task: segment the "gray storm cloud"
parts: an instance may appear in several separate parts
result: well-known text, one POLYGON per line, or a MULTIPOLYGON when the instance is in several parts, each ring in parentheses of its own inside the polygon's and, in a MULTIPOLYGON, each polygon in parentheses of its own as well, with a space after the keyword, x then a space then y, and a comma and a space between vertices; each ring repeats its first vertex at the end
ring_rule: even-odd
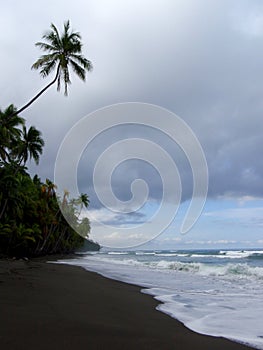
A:
MULTIPOLYGON (((31 172, 37 172, 43 177, 53 178, 55 160, 58 149, 66 133, 79 119, 98 108, 118 102, 135 101, 152 103, 169 109, 184 119, 196 134, 205 152, 209 170, 209 196, 214 197, 227 195, 263 197, 262 122, 263 98, 263 1, 249 0, 211 1, 199 0, 155 1, 152 7, 152 1, 76 1, 72 3, 48 0, 44 3, 10 1, 1 5, 0 22, 1 62, 1 109, 12 102, 19 107, 47 82, 30 70, 31 65, 40 54, 34 46, 52 21, 61 29, 63 21, 69 18, 74 29, 81 31, 84 44, 84 54, 94 63, 94 71, 89 75, 85 85, 73 79, 67 99, 52 88, 23 115, 29 123, 42 130, 46 143, 45 153, 39 167, 30 166, 31 172)), ((79 166, 79 187, 91 195, 91 206, 98 209, 101 205, 93 191, 92 169, 99 154, 111 143, 125 137, 141 137, 146 136, 165 147, 176 161, 183 183, 183 199, 190 198, 192 191, 192 180, 191 169, 185 157, 171 141, 149 130, 118 128, 102 136, 87 149, 79 166)), ((114 171, 112 185, 119 198, 128 199, 130 195, 130 183, 137 177, 147 180, 150 198, 156 200, 160 199, 162 188, 158 174, 150 167, 140 162, 127 162, 114 171)))

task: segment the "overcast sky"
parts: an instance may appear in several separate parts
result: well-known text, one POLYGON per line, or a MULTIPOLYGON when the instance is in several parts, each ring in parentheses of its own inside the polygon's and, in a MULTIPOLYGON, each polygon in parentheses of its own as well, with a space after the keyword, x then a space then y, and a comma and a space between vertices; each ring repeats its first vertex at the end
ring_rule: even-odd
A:
MULTIPOLYGON (((67 99, 53 87, 23 113, 28 125, 34 125, 42 131, 46 144, 44 154, 38 167, 30 166, 31 172, 40 174, 43 180, 47 177, 53 179, 55 160, 60 145, 65 135, 78 120, 97 109, 114 103, 134 101, 155 104, 170 110, 182 118, 194 132, 203 148, 208 165, 209 177, 208 200, 202 216, 191 232, 184 236, 179 233, 180 222, 189 204, 193 188, 191 169, 183 153, 178 151, 178 147, 163 139, 163 135, 137 128, 116 128, 98 139, 85 151, 80 162, 78 175, 80 191, 89 193, 91 201, 90 209, 95 218, 118 225, 140 223, 160 205, 162 189, 160 176, 148 164, 137 161, 126 162, 115 170, 112 185, 116 195, 123 200, 129 200, 131 182, 138 177, 145 179, 149 187, 149 200, 142 210, 126 216, 106 212, 104 207, 93 192, 92 169, 103 148, 109 146, 109 140, 116 143, 119 139, 145 136, 166 148, 176 162, 182 181, 182 205, 176 219, 163 235, 159 236, 150 246, 173 247, 250 247, 263 246, 263 159, 262 155, 263 105, 263 2, 259 0, 132 0, 42 1, 1 1, 0 21, 1 65, 0 89, 1 93, 0 108, 5 108, 10 102, 20 107, 53 78, 42 79, 36 71, 31 71, 30 67, 42 53, 33 44, 39 41, 52 22, 61 30, 64 20, 70 19, 73 28, 82 34, 83 54, 93 62, 94 70, 88 74, 86 84, 73 77, 67 99)), ((92 226, 96 233, 96 223, 92 226)))

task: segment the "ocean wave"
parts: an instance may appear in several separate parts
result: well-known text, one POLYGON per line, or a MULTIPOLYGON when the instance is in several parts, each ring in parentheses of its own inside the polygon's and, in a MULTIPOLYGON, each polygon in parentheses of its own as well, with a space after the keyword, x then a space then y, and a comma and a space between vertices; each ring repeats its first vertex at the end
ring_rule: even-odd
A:
POLYGON ((246 263, 237 263, 217 264, 210 264, 198 262, 191 262, 169 261, 165 260, 153 261, 139 261, 135 258, 130 257, 128 258, 122 258, 120 261, 116 256, 116 261, 114 258, 98 257, 101 262, 116 264, 121 265, 126 265, 133 266, 138 268, 142 267, 153 270, 160 270, 169 272, 179 272, 195 274, 210 277, 220 277, 228 279, 250 279, 263 280, 263 267, 250 266, 246 263))
POLYGON ((159 269, 180 271, 184 272, 188 272, 205 276, 211 276, 235 278, 250 278, 263 279, 263 267, 252 267, 245 263, 241 263, 235 264, 230 263, 225 265, 208 265, 210 264, 191 262, 192 263, 173 262, 163 261, 153 263, 148 267, 151 267, 159 269))
POLYGON ((227 258, 227 256, 223 255, 222 256, 213 254, 193 254, 189 255, 186 255, 193 258, 227 258))
POLYGON ((105 254, 110 255, 128 255, 143 256, 170 257, 183 257, 197 259, 238 259, 263 259, 263 250, 221 250, 219 251, 207 251, 209 252, 203 251, 198 252, 196 251, 193 252, 189 251, 188 252, 182 251, 109 251, 105 254))
POLYGON ((169 252, 160 252, 162 251, 146 252, 137 251, 136 250, 135 255, 142 256, 149 256, 164 257, 188 257, 192 255, 189 253, 183 253, 171 251, 169 252))
POLYGON ((135 252, 135 255, 154 255, 157 253, 153 252, 135 252))
POLYGON ((189 254, 171 253, 160 253, 155 255, 158 255, 156 256, 167 257, 174 257, 172 256, 177 257, 187 257, 191 256, 189 254))
POLYGON ((254 257, 262 257, 263 259, 263 251, 261 250, 251 250, 231 251, 227 251, 221 250, 219 253, 218 257, 223 257, 235 259, 254 257))

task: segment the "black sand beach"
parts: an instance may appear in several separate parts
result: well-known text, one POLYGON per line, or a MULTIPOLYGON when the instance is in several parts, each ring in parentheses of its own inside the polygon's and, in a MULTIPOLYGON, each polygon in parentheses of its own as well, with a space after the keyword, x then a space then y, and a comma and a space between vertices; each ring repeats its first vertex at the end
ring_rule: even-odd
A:
POLYGON ((14 261, 0 260, 0 350, 23 350, 92 349, 147 349, 151 350, 182 349, 215 350, 219 349, 230 350, 244 350, 250 348, 245 346, 225 339, 199 335, 185 328, 181 323, 162 313, 155 310, 157 303, 152 297, 141 293, 139 287, 107 279, 79 268, 66 265, 49 264, 42 261, 14 261))

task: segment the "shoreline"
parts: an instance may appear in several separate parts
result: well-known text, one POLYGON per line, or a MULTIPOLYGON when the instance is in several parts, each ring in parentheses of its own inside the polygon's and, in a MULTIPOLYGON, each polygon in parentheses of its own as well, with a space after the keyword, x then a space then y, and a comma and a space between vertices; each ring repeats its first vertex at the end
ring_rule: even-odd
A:
MULTIPOLYGON (((172 349, 189 350, 195 348, 204 350, 208 349, 243 350, 252 348, 226 339, 198 334, 190 330, 177 320, 155 309, 160 303, 151 296, 141 292, 141 287, 109 279, 94 272, 90 272, 80 267, 69 265, 48 263, 42 258, 28 261, 16 261, 0 260, 0 341, 2 350, 31 349, 116 349, 172 349)), ((52 256, 46 259, 53 260, 52 256)))

